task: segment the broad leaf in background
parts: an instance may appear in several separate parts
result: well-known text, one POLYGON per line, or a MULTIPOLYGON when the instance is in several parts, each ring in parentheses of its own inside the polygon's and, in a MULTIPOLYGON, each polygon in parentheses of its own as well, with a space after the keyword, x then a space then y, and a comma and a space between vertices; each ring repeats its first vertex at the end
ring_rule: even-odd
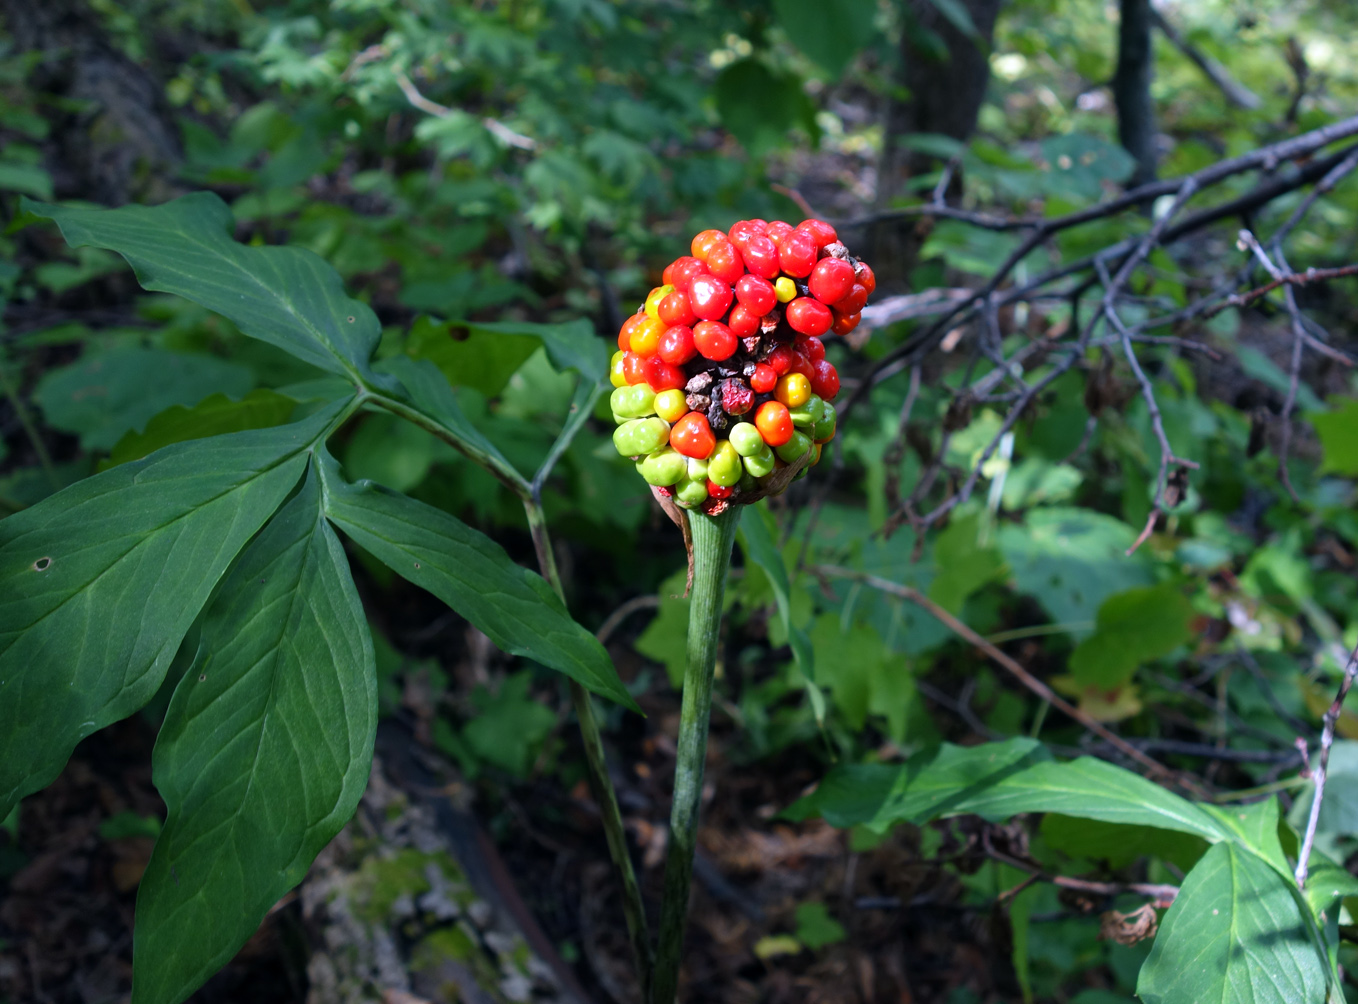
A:
POLYGON ((815 657, 817 683, 830 689, 834 702, 852 730, 861 731, 870 712, 886 719, 888 737, 899 744, 905 741, 906 721, 916 686, 906 658, 887 649, 874 629, 866 624, 845 632, 839 614, 829 613, 816 618, 810 637, 815 657))
POLYGON ((1347 475, 1358 475, 1358 400, 1352 399, 1332 398, 1329 402, 1333 410, 1326 412, 1314 412, 1307 415, 1321 440, 1323 455, 1320 472, 1347 475))
POLYGON ((764 506, 746 506, 742 514, 738 536, 746 561, 759 567, 767 576, 773 590, 780 618, 787 635, 799 673, 805 686, 818 724, 823 725, 826 706, 824 694, 814 681, 815 675, 813 650, 806 632, 792 621, 790 587, 786 564, 777 547, 764 506))
POLYGON ((1180 588, 1170 583, 1150 587, 1132 589, 1109 597, 1098 609, 1095 631, 1078 645, 1070 657, 1069 665, 1076 683, 1111 690, 1130 680, 1142 663, 1167 655, 1191 639, 1190 622, 1195 612, 1180 588))
POLYGON ((716 106, 723 125, 753 156, 780 143, 788 131, 800 124, 815 138, 819 135, 814 116, 815 112, 797 77, 773 71, 758 58, 745 58, 730 64, 721 71, 714 84, 716 106))
POLYGON ((426 359, 435 364, 452 385, 472 388, 489 397, 499 394, 514 373, 540 345, 540 338, 525 334, 510 334, 470 328, 456 322, 442 322, 422 315, 412 324, 405 345, 406 352, 413 358, 426 359))
POLYGON ((125 433, 142 431, 157 414, 173 406, 193 406, 216 392, 240 398, 254 387, 254 377, 247 368, 206 355, 133 347, 122 347, 88 353, 71 365, 49 371, 39 382, 34 396, 50 426, 79 435, 84 448, 104 450, 114 446, 125 433))
POLYGON ((977 512, 953 520, 934 542, 933 557, 937 572, 928 589, 928 596, 951 613, 958 614, 967 598, 981 586, 998 577, 1004 568, 1003 559, 994 547, 979 543, 980 517, 977 512))
POLYGON ((143 460, 125 464, 85 480, 0 522, 0 818, 17 799, 48 784, 60 771, 75 745, 84 737, 136 711, 154 695, 186 631, 234 557, 294 488, 306 465, 306 455, 344 406, 338 403, 299 424, 171 446, 143 460))
POLYGON ((25 210, 55 221, 72 247, 95 246, 118 252, 132 265, 143 288, 178 294, 232 320, 246 335, 266 341, 325 370, 357 379, 367 373, 368 362, 380 336, 380 325, 370 307, 345 295, 338 272, 314 253, 299 248, 246 246, 233 240, 234 220, 228 206, 216 195, 200 191, 153 208, 131 205, 116 209, 92 209, 23 202, 25 210))
MULTIPOLYGON (((1340 858, 1344 857, 1337 844, 1340 838, 1358 836, 1358 742, 1351 740, 1340 740, 1333 743, 1328 764, 1325 796, 1320 808, 1317 825, 1316 846, 1326 853, 1340 858)), ((1299 831, 1305 828, 1314 794, 1314 783, 1309 783, 1297 795, 1289 814, 1289 820, 1299 831)))
POLYGON ((367 483, 345 484, 333 460, 326 457, 321 466, 327 517, 354 541, 406 579, 436 595, 508 653, 525 656, 566 674, 593 692, 633 710, 639 710, 619 679, 603 646, 571 618, 550 586, 538 575, 514 563, 498 544, 441 510, 367 483))
POLYGON ((233 956, 283 894, 300 882, 316 855, 350 818, 367 783, 376 728, 376 681, 372 643, 343 548, 322 514, 319 479, 313 463, 303 486, 246 548, 206 610, 197 657, 176 688, 153 754, 154 782, 167 803, 167 819, 139 889, 135 916, 134 1004, 177 1004, 233 956))
POLYGON ((853 58, 876 37, 874 25, 876 6, 859 0, 774 0, 774 10, 780 25, 797 48, 823 68, 829 77, 838 78, 853 58))
POLYGON ((236 401, 221 392, 210 395, 189 408, 177 404, 154 416, 141 432, 128 432, 114 446, 106 463, 109 467, 144 457, 157 450, 171 444, 253 429, 269 428, 285 423, 297 407, 298 401, 269 389, 257 389, 236 401))
POLYGON ((1162 923, 1154 945, 1140 973, 1136 993, 1145 1004, 1293 1004, 1326 1000, 1326 971, 1321 955, 1317 952, 1294 887, 1268 864, 1232 842, 1224 842, 1214 845, 1188 875, 1162 923))
POLYGON ((534 323, 522 321, 488 322, 451 321, 456 328, 464 328, 472 335, 487 333, 496 336, 526 336, 541 341, 553 365, 559 370, 574 369, 590 382, 602 381, 608 372, 609 354, 606 342, 597 335, 591 322, 583 317, 572 321, 552 324, 534 323))

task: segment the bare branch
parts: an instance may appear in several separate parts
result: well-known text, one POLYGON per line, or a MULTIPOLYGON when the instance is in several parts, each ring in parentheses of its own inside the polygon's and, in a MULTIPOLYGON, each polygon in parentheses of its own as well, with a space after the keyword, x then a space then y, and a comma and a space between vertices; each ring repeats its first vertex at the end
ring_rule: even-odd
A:
POLYGON ((1310 854, 1313 850, 1321 805, 1324 797, 1330 751, 1333 744, 1336 724, 1342 712, 1343 703, 1358 673, 1358 648, 1354 649, 1347 662, 1337 696, 1323 717, 1319 754, 1313 772, 1314 792, 1296 868, 1296 881, 1299 887, 1304 888, 1307 880, 1310 854))

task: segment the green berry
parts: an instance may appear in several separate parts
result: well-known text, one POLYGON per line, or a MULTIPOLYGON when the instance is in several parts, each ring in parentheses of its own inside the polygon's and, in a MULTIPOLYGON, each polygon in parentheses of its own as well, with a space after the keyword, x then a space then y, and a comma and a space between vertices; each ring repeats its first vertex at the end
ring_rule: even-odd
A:
POLYGON ((624 456, 638 456, 652 453, 668 443, 670 432, 669 424, 657 417, 629 421, 617 427, 613 434, 613 442, 619 453, 624 456))
POLYGON ((818 442, 830 438, 836 433, 837 415, 833 405, 827 402, 824 406, 824 413, 812 428, 812 438, 818 442))
POLYGON ((741 458, 732 444, 728 441, 720 441, 708 461, 708 477, 716 484, 722 487, 733 487, 739 482, 742 472, 741 458))
POLYGON ((641 418, 654 413, 655 391, 647 384, 637 384, 624 387, 615 388, 610 397, 610 405, 615 416, 622 416, 626 418, 641 418))
POLYGON ((766 476, 774 470, 776 458, 773 449, 766 444, 761 452, 751 456, 745 457, 743 462, 746 470, 750 475, 756 478, 761 478, 766 476))
POLYGON ((690 480, 701 481, 705 481, 708 475, 708 460, 702 460, 695 458, 688 458, 687 470, 686 477, 690 480))
POLYGON ((755 455, 766 447, 765 441, 755 425, 748 422, 740 422, 732 426, 728 435, 729 440, 738 454, 744 457, 755 455))
POLYGON ((796 408, 790 409, 791 418, 795 427, 802 428, 813 427, 822 416, 825 405, 823 399, 813 393, 805 403, 796 408))
POLYGON ((784 444, 776 448, 777 455, 787 463, 793 463, 802 457, 812 446, 812 441, 809 436, 799 431, 794 431, 791 438, 784 444))
POLYGON ((667 446, 660 450, 652 453, 637 464, 637 470, 648 483, 655 486, 666 487, 673 485, 686 475, 686 458, 667 446))
POLYGON ((691 506, 698 505, 706 501, 709 494, 704 481, 692 480, 684 480, 675 487, 675 496, 680 502, 691 506))

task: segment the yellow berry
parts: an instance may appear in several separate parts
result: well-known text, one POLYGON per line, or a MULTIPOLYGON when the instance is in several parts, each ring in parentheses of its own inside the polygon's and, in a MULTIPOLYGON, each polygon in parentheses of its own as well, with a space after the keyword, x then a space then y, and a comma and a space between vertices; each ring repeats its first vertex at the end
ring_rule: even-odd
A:
POLYGON ((661 300, 676 288, 671 284, 667 284, 655 288, 650 292, 645 302, 645 312, 653 318, 658 319, 658 307, 661 300))
POLYGON ((775 292, 778 302, 782 303, 786 303, 797 297, 797 291, 796 286, 793 280, 786 276, 781 276, 774 283, 775 292))
POLYGON ((803 374, 796 372, 789 372, 780 377, 775 389, 775 398, 790 409, 799 407, 807 402, 811 395, 811 388, 809 380, 803 374))
POLYGON ((684 392, 678 389, 668 389, 656 395, 654 402, 654 407, 658 415, 667 422, 674 423, 689 411, 684 392))
POLYGON ((613 356, 610 365, 610 381, 614 387, 622 387, 627 386, 627 381, 623 370, 625 354, 623 351, 616 351, 613 356))

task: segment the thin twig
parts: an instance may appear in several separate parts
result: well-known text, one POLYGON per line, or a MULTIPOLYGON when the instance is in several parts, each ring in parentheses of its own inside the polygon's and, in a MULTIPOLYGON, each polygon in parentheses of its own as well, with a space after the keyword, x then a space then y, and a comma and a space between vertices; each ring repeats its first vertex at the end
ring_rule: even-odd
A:
POLYGON ((1336 725, 1341 714, 1344 701, 1358 673, 1358 648, 1355 648, 1348 659, 1336 697, 1323 718, 1319 751, 1312 774, 1314 785, 1314 792, 1296 868, 1296 883, 1304 889, 1308 875, 1309 859, 1314 845, 1321 807, 1325 792, 1329 755, 1333 744, 1336 725))

